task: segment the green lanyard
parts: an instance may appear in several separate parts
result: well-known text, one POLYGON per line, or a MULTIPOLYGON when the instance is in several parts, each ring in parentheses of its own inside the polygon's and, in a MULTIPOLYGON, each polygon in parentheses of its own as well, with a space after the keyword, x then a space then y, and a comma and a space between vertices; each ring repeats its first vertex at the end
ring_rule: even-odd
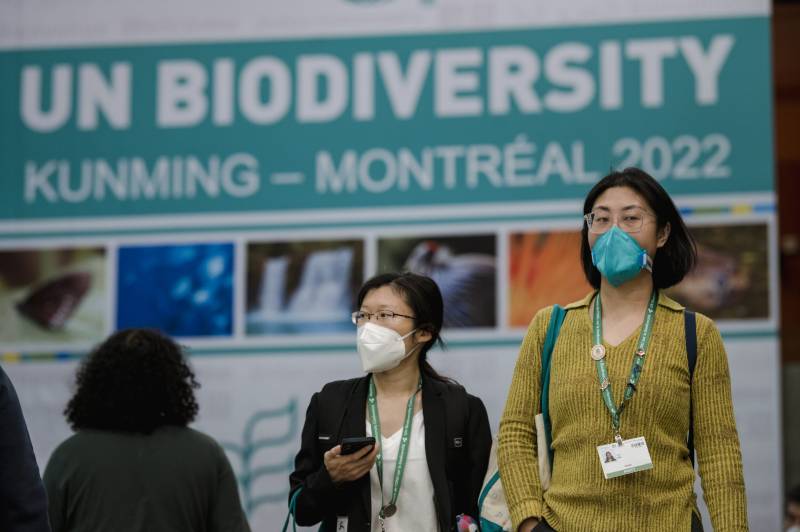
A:
MULTIPOLYGON (((388 505, 384 505, 383 486, 383 471, 382 448, 377 456, 377 471, 381 494, 381 508, 378 515, 382 525, 384 518, 393 516, 397 509, 396 504, 407 459, 416 394, 422 389, 422 378, 420 378, 417 389, 408 400, 394 475, 391 500, 388 505)), ((368 397, 368 404, 372 434, 380 442, 381 432, 374 380, 370 378, 368 397)))
POLYGON ((602 343, 602 318, 601 301, 599 291, 595 301, 593 324, 593 333, 594 345, 591 351, 591 356, 595 361, 602 398, 611 416, 613 429, 617 443, 621 445, 622 439, 620 433, 620 416, 626 404, 633 397, 641 373, 650 339, 658 298, 655 289, 651 295, 634 357, 630 375, 624 393, 623 398, 619 406, 615 405, 612 394, 612 390, 605 360, 605 348, 602 343))

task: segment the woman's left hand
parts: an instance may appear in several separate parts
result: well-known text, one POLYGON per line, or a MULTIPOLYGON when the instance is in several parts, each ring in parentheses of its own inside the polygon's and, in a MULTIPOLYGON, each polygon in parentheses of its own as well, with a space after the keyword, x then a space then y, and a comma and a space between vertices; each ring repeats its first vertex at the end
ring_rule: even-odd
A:
POLYGON ((352 454, 346 455, 341 455, 341 445, 337 445, 324 454, 324 464, 331 478, 335 484, 357 480, 369 472, 376 460, 379 448, 377 444, 370 449, 367 447, 352 454))

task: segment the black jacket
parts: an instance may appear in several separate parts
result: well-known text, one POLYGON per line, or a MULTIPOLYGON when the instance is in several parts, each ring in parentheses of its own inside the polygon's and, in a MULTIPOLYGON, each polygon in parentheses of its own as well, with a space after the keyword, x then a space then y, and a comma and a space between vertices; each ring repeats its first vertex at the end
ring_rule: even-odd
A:
MULTIPOLYGON (((323 454, 339 443, 343 437, 366 436, 366 406, 368 376, 355 379, 329 383, 311 397, 302 434, 301 448, 295 459, 295 471, 290 475, 291 493, 303 488, 297 499, 296 518, 299 525, 309 526, 323 521, 326 530, 335 530, 337 516, 348 516, 348 532, 369 531, 374 511, 371 507, 369 475, 338 487, 334 485, 323 463, 323 454)), ((477 518, 477 502, 489 459, 491 436, 487 413, 481 400, 468 394, 462 386, 442 382, 423 375, 422 404, 424 415, 426 456, 434 490, 436 509, 441 532, 455 530, 456 515, 464 513, 477 518)))
POLYGON ((0 367, 0 532, 49 532, 46 497, 29 436, 15 389, 4 371, 0 367))

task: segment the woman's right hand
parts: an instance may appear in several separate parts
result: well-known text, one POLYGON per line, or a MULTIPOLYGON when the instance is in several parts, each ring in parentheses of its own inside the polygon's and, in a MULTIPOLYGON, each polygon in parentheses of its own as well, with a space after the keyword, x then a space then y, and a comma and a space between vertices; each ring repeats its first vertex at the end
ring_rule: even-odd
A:
POLYGON ((341 447, 340 444, 324 453, 324 464, 334 484, 357 480, 369 472, 375 462, 379 450, 377 444, 372 448, 367 447, 352 454, 346 455, 341 455, 341 447))
POLYGON ((518 528, 518 532, 531 532, 540 522, 536 519, 531 517, 523 521, 518 528))

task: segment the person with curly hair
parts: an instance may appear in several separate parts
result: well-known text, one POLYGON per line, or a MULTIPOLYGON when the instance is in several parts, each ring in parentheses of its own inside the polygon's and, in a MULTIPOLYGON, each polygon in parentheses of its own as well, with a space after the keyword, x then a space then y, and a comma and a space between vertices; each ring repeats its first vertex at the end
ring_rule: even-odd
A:
POLYGON ((84 360, 77 371, 76 390, 65 409, 65 416, 75 434, 60 444, 51 457, 44 472, 44 482, 49 501, 49 514, 53 532, 87 531, 110 532, 241 532, 250 530, 240 503, 236 478, 221 446, 210 437, 188 427, 199 411, 194 391, 199 385, 180 348, 174 341, 156 331, 144 329, 127 329, 113 334, 84 360))

